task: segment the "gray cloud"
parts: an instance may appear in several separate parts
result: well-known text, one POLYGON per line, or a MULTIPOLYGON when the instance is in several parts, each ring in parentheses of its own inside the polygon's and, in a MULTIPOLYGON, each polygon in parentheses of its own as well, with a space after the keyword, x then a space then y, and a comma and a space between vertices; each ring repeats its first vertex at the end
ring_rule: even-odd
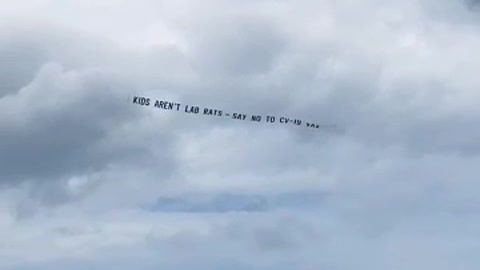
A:
POLYGON ((87 195, 96 184, 82 191, 73 191, 69 184, 73 178, 90 178, 95 174, 116 166, 120 166, 138 170, 153 163, 166 176, 174 172, 174 161, 171 157, 168 134, 162 133, 153 134, 144 120, 150 117, 148 112, 142 112, 130 105, 128 98, 137 83, 134 78, 127 78, 118 73, 118 69, 113 68, 116 60, 110 57, 117 50, 113 47, 108 48, 106 41, 93 41, 61 28, 48 28, 48 25, 28 26, 12 27, 18 31, 1 40, 3 60, 0 66, 13 74, 5 73, 1 80, 3 94, 0 102, 3 114, 0 118, 0 184, 12 187, 27 187, 32 192, 15 209, 19 217, 34 212, 38 204, 53 206, 80 199, 87 195), (147 141, 158 141, 155 149, 147 141), (51 34, 53 30, 58 30, 56 34, 51 34), (144 132, 134 132, 140 128, 144 132))
POLYGON ((2 46, 0 54, 2 58, 0 61, 1 75, 0 80, 2 84, 1 96, 17 92, 22 87, 30 82, 36 72, 45 60, 43 59, 41 49, 32 45, 27 42, 23 43, 17 41, 17 43, 6 44, 2 41, 2 46))
POLYGON ((92 149, 93 145, 100 143, 109 134, 115 132, 114 127, 124 121, 132 121, 139 115, 132 112, 128 107, 124 105, 125 99, 121 96, 113 94, 112 89, 118 93, 118 85, 111 81, 107 84, 99 77, 94 74, 77 74, 62 71, 60 66, 48 65, 42 70, 31 84, 23 88, 17 96, 10 96, 1 100, 5 107, 11 107, 10 112, 17 112, 12 116, 4 116, 2 132, 2 152, 9 155, 2 155, 2 179, 14 181, 18 178, 34 178, 63 177, 91 170, 97 170, 107 165, 111 160, 113 156, 119 156, 123 152, 136 151, 128 146, 118 145, 124 150, 116 149, 110 149, 108 144, 100 145, 92 149), (72 91, 82 94, 69 97, 65 94, 72 91), (46 105, 42 102, 48 102, 52 105, 46 105))
POLYGON ((268 73, 273 69, 284 48, 288 46, 289 41, 277 26, 251 18, 236 18, 236 20, 227 21, 223 24, 214 23, 206 25, 213 30, 211 34, 194 39, 195 49, 194 53, 198 59, 196 64, 198 71, 206 71, 205 75, 222 80, 231 77, 240 77, 257 76, 268 73), (204 70, 205 65, 211 69, 204 70))

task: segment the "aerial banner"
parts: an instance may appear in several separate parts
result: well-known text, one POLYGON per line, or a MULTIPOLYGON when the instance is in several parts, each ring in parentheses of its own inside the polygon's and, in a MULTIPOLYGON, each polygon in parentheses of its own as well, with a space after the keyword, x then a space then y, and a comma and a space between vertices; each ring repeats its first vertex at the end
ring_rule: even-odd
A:
POLYGON ((200 115, 224 118, 240 121, 246 121, 270 123, 271 124, 276 123, 297 126, 303 126, 312 129, 326 129, 337 130, 336 125, 322 125, 300 119, 283 116, 278 117, 273 115, 269 115, 247 114, 238 112, 234 112, 208 107, 203 107, 196 105, 181 104, 181 103, 157 99, 141 96, 132 96, 131 102, 136 105, 143 106, 152 107, 156 109, 179 112, 187 114, 200 115))

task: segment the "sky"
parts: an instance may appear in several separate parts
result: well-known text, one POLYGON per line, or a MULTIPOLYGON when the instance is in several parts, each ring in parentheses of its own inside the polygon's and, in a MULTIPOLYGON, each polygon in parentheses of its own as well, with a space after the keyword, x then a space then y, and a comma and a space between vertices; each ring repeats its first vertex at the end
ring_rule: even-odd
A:
POLYGON ((263 1, 121 0, 22 0, 3 2, 0 8, 0 268, 8 270, 105 269, 208 269, 315 270, 478 269, 480 264, 480 181, 480 75, 480 1, 468 0, 405 0, 401 1, 267 0, 263 1), (341 132, 329 130, 188 114, 132 104, 132 97, 136 95, 248 114, 275 115, 335 124, 341 132))

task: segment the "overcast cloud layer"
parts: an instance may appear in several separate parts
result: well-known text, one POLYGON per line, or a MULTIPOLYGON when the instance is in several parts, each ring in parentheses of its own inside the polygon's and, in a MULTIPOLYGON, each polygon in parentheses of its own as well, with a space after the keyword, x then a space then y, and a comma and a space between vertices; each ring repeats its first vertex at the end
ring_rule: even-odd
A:
POLYGON ((435 269, 478 270, 480 249, 480 117, 480 1, 427 0, 383 1, 289 1, 200 1, 81 1, 27 0, 3 2, 0 11, 0 268, 9 270, 44 269, 330 269, 334 270, 435 269), (135 94, 246 113, 271 114, 339 125, 341 133, 189 115, 133 105, 129 99, 135 94))

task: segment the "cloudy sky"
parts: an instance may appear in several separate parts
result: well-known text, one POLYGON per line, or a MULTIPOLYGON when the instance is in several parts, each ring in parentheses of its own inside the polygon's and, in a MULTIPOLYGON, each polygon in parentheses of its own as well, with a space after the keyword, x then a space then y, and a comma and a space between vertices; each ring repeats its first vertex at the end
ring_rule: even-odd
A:
POLYGON ((21 0, 3 2, 0 9, 0 268, 8 270, 81 269, 216 269, 315 270, 478 269, 480 264, 480 75, 480 2, 472 0, 404 0, 400 1, 268 0, 263 1, 123 0, 21 0), (335 123, 342 132, 188 114, 135 105, 130 101, 133 94, 244 113, 293 117, 321 123, 335 123))

